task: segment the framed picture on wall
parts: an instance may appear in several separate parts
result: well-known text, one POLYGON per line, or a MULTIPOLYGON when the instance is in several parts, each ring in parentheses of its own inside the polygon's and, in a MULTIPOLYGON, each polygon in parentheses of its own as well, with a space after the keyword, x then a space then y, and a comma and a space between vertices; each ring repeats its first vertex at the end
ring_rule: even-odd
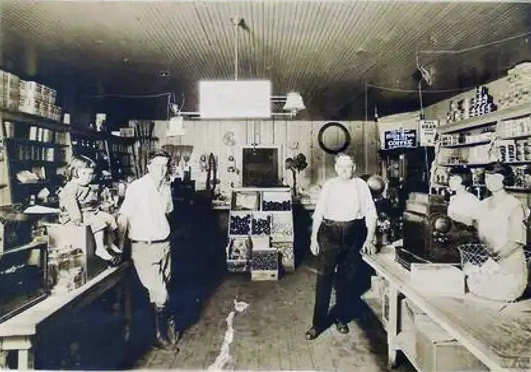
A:
POLYGON ((280 154, 280 147, 272 145, 268 146, 261 145, 257 146, 247 145, 249 146, 242 146, 242 187, 277 187, 281 185, 280 178, 279 160, 280 154))

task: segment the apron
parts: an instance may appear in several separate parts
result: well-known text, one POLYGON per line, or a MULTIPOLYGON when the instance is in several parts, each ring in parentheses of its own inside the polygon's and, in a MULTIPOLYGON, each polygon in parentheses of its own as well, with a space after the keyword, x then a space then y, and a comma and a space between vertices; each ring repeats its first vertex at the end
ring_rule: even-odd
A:
MULTIPOLYGON (((523 248, 518 248, 507 257, 496 262, 488 261, 488 264, 483 264, 479 269, 469 274, 468 283, 469 291, 479 296, 500 301, 513 301, 522 295, 527 286, 528 270, 523 248)), ((478 210, 478 234, 482 243, 486 244, 495 253, 499 252, 508 241, 525 241, 525 225, 523 220, 520 232, 518 227, 511 225, 511 217, 519 208, 523 208, 524 218, 527 218, 528 212, 524 206, 514 197, 508 195, 507 200, 500 200, 495 203, 491 197, 482 201, 478 210), (519 236, 510 236, 515 234, 519 236)))

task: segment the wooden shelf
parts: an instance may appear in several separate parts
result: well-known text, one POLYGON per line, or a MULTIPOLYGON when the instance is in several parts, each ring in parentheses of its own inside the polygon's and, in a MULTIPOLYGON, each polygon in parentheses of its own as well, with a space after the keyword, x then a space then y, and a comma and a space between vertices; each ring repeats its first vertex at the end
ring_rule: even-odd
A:
POLYGON ((505 162, 505 164, 510 165, 522 165, 531 164, 531 160, 526 160, 524 161, 517 161, 509 162, 505 162))
POLYGON ((436 131, 440 134, 455 132, 466 129, 470 129, 497 123, 500 120, 514 118, 531 114, 531 102, 527 102, 516 106, 506 108, 484 115, 463 120, 455 123, 439 126, 436 131))
POLYGON ((19 252, 26 250, 32 249, 47 243, 46 241, 33 241, 33 242, 17 247, 4 250, 3 255, 10 253, 19 252))
POLYGON ((48 184, 52 181, 50 180, 39 180, 41 181, 31 182, 18 182, 13 185, 16 187, 23 187, 36 186, 40 186, 48 184))
POLYGON ((20 164, 41 165, 45 165, 59 167, 66 166, 67 162, 50 161, 40 160, 32 160, 26 159, 28 160, 14 159, 9 159, 10 163, 20 164))
POLYGON ((109 140, 114 143, 118 142, 128 146, 135 142, 138 139, 135 137, 126 137, 111 135, 109 135, 109 140))
POLYGON ((485 140, 483 141, 473 142, 469 143, 465 143, 450 145, 442 145, 441 148, 453 148, 470 147, 487 144, 491 143, 491 141, 489 140, 485 140))
POLYGON ((103 132, 92 131, 87 129, 73 128, 71 130, 71 135, 74 136, 79 137, 83 137, 87 139, 98 140, 106 140, 107 138, 106 134, 103 132))
POLYGON ((289 188, 291 187, 273 187, 269 188, 261 187, 263 188, 257 187, 249 187, 247 188, 233 188, 232 190, 235 192, 255 191, 268 192, 285 192, 291 189, 289 188))
POLYGON ((50 142, 44 142, 32 140, 21 138, 16 138, 10 137, 12 138, 7 138, 5 139, 9 142, 13 142, 23 144, 39 146, 46 147, 69 147, 69 145, 67 144, 58 144, 50 142))
POLYGON ((516 136, 501 137, 497 139, 499 140, 509 140, 520 139, 527 138, 531 137, 531 133, 527 133, 528 134, 514 135, 516 136))
POLYGON ((71 127, 58 121, 39 116, 21 112, 16 112, 4 109, 0 109, 0 116, 3 121, 10 121, 32 125, 49 129, 61 131, 69 131, 71 127))
MULTIPOLYGON (((446 185, 437 183, 431 183, 431 187, 444 188, 450 187, 448 186, 450 185, 446 185)), ((473 184, 469 186, 472 187, 486 187, 486 185, 484 184, 473 184)))
POLYGON ((506 187, 507 192, 508 191, 517 192, 527 193, 531 192, 531 188, 517 187, 506 187))
POLYGON ((484 167, 491 163, 456 163, 454 164, 437 164, 438 166, 447 167, 459 167, 457 166, 464 167, 484 167))

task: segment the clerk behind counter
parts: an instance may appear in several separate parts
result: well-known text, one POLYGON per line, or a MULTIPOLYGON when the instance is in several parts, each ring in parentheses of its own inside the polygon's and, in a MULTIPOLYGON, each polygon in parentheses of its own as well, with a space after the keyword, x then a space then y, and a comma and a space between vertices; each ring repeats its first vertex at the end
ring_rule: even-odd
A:
POLYGON ((528 272, 524 249, 526 244, 527 222, 529 211, 518 199, 508 193, 504 187, 514 184, 514 175, 510 166, 500 163, 494 163, 487 166, 485 170, 485 179, 487 188, 493 195, 479 202, 474 218, 477 222, 477 230, 479 239, 486 247, 492 257, 480 267, 464 266, 463 271, 468 275, 467 284, 470 292, 484 298, 500 301, 513 301, 521 297, 527 286, 528 272))
POLYGON ((449 175, 449 189, 455 193, 450 199, 447 210, 448 217, 449 217, 455 222, 461 223, 467 226, 472 226, 480 201, 476 196, 466 190, 472 185, 472 175, 469 168, 461 167, 451 168, 449 175))

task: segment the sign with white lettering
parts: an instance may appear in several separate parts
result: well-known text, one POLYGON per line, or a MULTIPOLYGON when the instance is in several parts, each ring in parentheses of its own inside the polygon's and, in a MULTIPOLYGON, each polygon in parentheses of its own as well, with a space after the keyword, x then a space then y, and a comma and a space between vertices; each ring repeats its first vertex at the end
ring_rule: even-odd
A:
POLYGON ((383 150, 390 150, 404 148, 417 148, 417 130, 408 130, 400 129, 398 130, 388 131, 384 132, 384 137, 383 150))

